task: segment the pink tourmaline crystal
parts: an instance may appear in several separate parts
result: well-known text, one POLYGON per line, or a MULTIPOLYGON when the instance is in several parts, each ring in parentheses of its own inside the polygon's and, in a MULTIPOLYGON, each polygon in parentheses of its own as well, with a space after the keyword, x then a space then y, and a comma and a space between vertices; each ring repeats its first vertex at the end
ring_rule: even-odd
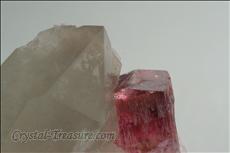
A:
POLYGON ((121 76, 120 77, 119 83, 116 89, 115 96, 116 109, 118 118, 118 137, 115 143, 128 153, 179 153, 179 144, 178 140, 176 127, 174 113, 174 100, 172 87, 170 77, 167 71, 151 70, 136 70, 121 76))

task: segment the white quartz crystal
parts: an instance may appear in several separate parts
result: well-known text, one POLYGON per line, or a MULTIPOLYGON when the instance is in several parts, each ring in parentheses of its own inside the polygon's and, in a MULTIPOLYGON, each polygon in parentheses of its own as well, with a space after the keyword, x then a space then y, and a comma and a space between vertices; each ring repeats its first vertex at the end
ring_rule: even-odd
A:
POLYGON ((35 39, 24 46, 16 49, 13 53, 2 65, 2 146, 2 151, 19 152, 61 152, 84 151, 87 147, 88 143, 83 144, 77 141, 59 141, 55 142, 51 141, 33 141, 26 143, 16 143, 12 142, 12 131, 16 129, 23 129, 27 131, 50 129, 62 129, 66 131, 90 131, 94 130, 99 131, 104 128, 109 113, 113 113, 112 94, 120 72, 121 64, 119 59, 112 49, 104 27, 100 26, 84 26, 80 27, 70 26, 56 26, 38 34, 35 39))

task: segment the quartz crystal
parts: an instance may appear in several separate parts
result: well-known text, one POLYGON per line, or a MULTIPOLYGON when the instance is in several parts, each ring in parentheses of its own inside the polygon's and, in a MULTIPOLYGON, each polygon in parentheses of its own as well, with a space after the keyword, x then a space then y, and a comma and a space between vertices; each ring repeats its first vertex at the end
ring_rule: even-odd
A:
POLYGON ((113 91, 119 75, 121 66, 120 60, 112 48, 104 27, 100 26, 85 26, 79 27, 63 25, 57 26, 41 32, 30 42, 26 45, 16 49, 13 53, 2 65, 2 119, 2 136, 1 136, 3 151, 14 152, 61 152, 84 151, 87 145, 81 145, 81 142, 71 141, 64 142, 60 141, 55 142, 51 141, 44 142, 42 141, 35 141, 28 143, 13 143, 11 140, 11 132, 15 129, 22 129, 26 131, 31 131, 49 129, 61 129, 65 131, 100 131, 103 127, 107 119, 108 114, 113 110, 112 97, 113 99, 113 91))
POLYGON ((171 83, 169 74, 165 71, 155 70, 136 70, 127 74, 121 75, 115 94, 115 101, 118 120, 118 136, 116 142, 116 144, 128 153, 179 153, 179 146, 176 127, 175 123, 174 112, 174 100, 173 91, 171 83))

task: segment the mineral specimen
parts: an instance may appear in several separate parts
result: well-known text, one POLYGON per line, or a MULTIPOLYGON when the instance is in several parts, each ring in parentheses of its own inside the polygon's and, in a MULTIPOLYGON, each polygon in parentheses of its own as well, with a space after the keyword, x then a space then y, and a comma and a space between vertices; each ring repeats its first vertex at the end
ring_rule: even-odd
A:
POLYGON ((2 65, 2 112, 1 116, 2 126, 1 136, 3 152, 38 152, 42 151, 49 152, 70 152, 76 149, 76 151, 84 151, 86 147, 75 141, 60 142, 46 141, 33 141, 30 143, 13 143, 11 139, 12 130, 19 129, 30 131, 49 129, 61 129, 65 131, 99 130, 104 126, 107 116, 113 108, 112 102, 113 90, 120 72, 121 64, 118 57, 112 49, 104 27, 100 26, 83 26, 78 28, 74 26, 56 26, 47 30, 40 32, 36 38, 26 45, 16 49, 13 53, 2 65))
POLYGON ((111 48, 110 41, 103 26, 83 26, 78 28, 74 26, 56 26, 47 30, 40 32, 36 38, 26 45, 16 49, 13 53, 2 65, 2 75, 1 86, 2 90, 1 137, 2 152, 76 152, 93 153, 97 152, 106 153, 116 152, 139 153, 180 153, 174 116, 174 103, 173 92, 169 74, 165 71, 137 70, 121 76, 118 85, 116 86, 120 71, 121 64, 116 52, 111 48), (33 141, 34 136, 28 135, 21 133, 13 134, 14 130, 32 132, 38 131, 61 130, 68 132, 114 132, 117 130, 117 139, 115 136, 115 142, 93 141, 86 142, 78 141, 55 141, 51 140, 33 141), (15 142, 20 138, 19 143, 15 142))
POLYGON ((165 71, 153 70, 136 70, 121 76, 120 77, 119 83, 116 89, 115 98, 116 109, 118 118, 118 137, 115 143, 119 146, 124 150, 129 153, 176 153, 180 152, 174 115, 174 99, 172 87, 169 74, 165 71))

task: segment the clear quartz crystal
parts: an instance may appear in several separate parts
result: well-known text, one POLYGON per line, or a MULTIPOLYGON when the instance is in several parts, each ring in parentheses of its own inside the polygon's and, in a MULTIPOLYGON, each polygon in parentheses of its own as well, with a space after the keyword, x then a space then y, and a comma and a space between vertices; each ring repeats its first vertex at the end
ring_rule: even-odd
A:
POLYGON ((38 34, 35 39, 26 45, 16 49, 13 53, 2 65, 2 109, 2 151, 19 152, 62 152, 85 151, 91 142, 86 142, 83 144, 79 141, 33 141, 26 143, 16 143, 12 142, 12 132, 16 129, 22 129, 25 131, 43 131, 46 129, 61 129, 64 131, 99 131, 103 129, 109 114, 114 111, 112 102, 113 90, 115 86, 120 72, 121 64, 119 59, 111 48, 110 41, 103 26, 84 26, 80 27, 70 26, 56 26, 38 34))

